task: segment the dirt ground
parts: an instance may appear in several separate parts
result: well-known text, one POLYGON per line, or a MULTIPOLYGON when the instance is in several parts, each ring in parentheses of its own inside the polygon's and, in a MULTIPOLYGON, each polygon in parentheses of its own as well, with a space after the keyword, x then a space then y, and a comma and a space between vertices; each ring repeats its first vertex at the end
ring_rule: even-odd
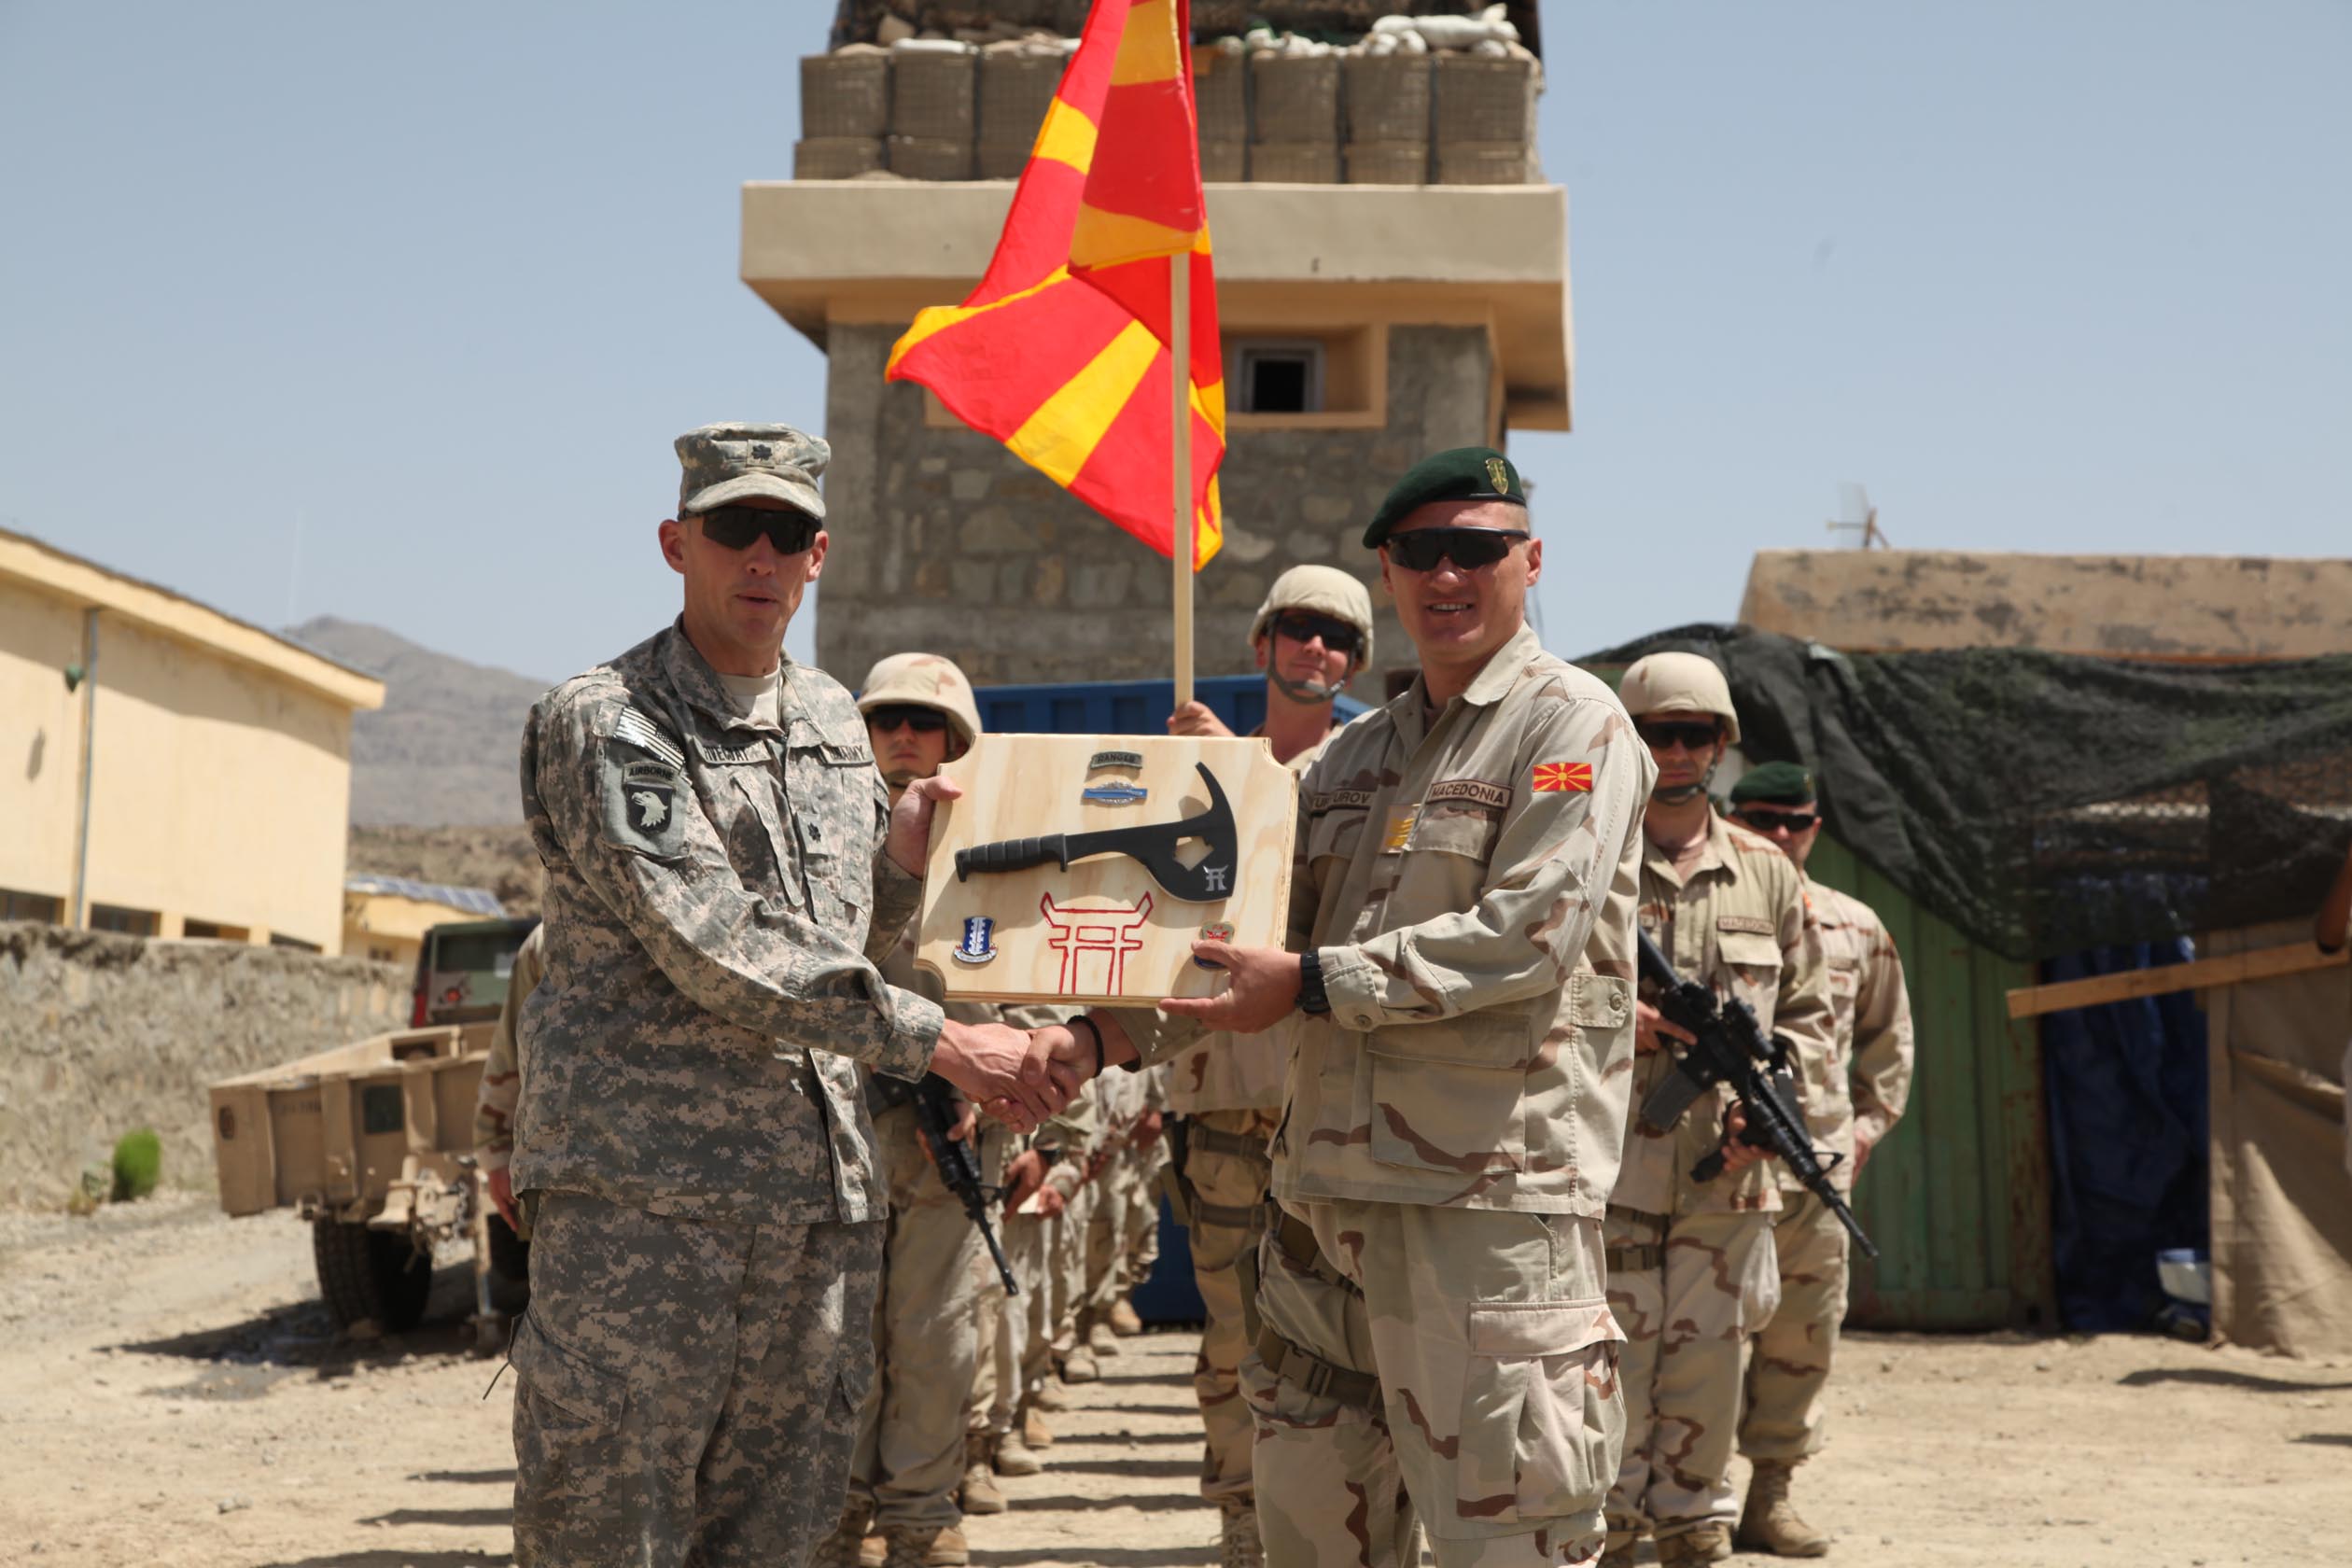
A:
MULTIPOLYGON (((200 1197, 178 1194, 88 1218, 0 1211, 0 1562, 214 1568, 484 1568, 508 1561, 511 1382, 472 1353, 469 1270, 449 1259, 426 1328, 403 1338, 359 1345, 337 1339, 315 1295, 306 1229, 281 1213, 230 1222, 200 1197)), ((2345 1505, 2352 1496, 2352 1369, 2140 1338, 1937 1338, 1869 1335, 1849 1338, 1832 1391, 1832 1447, 1799 1477, 1807 1513, 1840 1535, 1831 1561, 1886 1568, 2347 1562, 2345 1505)), ((971 1522, 974 1563, 1172 1568, 1214 1562, 1215 1519, 1195 1496, 1197 1427, 1187 1382, 1195 1338, 1167 1332, 1129 1342, 1103 1382, 1076 1389, 1043 1476, 1008 1482, 1014 1512, 971 1522)))

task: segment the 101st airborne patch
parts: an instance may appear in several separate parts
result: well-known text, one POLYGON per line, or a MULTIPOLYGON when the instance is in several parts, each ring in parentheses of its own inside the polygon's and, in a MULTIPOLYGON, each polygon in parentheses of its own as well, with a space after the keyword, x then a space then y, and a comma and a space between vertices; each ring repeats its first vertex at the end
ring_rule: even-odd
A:
POLYGON ((1589 792, 1593 787, 1593 772, 1591 764, 1577 763, 1549 763, 1538 764, 1533 769, 1532 789, 1541 792, 1589 792))
POLYGON ((679 771, 661 762, 635 760, 609 754, 603 770, 602 810, 606 836, 616 845, 662 860, 674 859, 682 850, 685 832, 679 805, 687 789, 679 771))

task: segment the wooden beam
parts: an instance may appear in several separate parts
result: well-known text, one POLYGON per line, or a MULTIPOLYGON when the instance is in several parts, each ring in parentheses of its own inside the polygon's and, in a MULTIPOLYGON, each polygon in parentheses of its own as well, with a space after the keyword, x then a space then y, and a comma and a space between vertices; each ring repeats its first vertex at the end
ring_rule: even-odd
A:
POLYGON ((2308 943, 2259 949, 2178 964, 2127 971, 2056 984, 2015 988, 2006 993, 2009 1016, 2017 1019, 2062 1010, 2183 991, 2230 986, 2345 964, 2352 949, 2326 952, 2308 943))

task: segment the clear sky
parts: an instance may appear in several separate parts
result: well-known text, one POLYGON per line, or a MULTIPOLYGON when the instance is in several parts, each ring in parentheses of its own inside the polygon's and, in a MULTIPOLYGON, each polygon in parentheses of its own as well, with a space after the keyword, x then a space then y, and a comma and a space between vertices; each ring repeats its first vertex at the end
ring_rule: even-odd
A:
MULTIPOLYGON (((735 279, 739 184, 790 175, 800 54, 821 48, 832 0, 658 6, 0 3, 0 522, 271 626, 325 612, 381 623, 436 649, 552 679, 622 649, 673 613, 677 593, 651 539, 676 492, 669 438, 708 419, 822 420, 824 361, 735 279)), ((1687 620, 1730 618, 1754 549, 1825 545, 1841 480, 1864 482, 1898 546, 2106 552, 2352 554, 2352 7, 2321 1, 1914 5, 1613 0, 1547 7, 1543 162, 1571 190, 1577 432, 1516 439, 1551 553, 1542 593, 1547 641, 1569 655, 1687 620)))

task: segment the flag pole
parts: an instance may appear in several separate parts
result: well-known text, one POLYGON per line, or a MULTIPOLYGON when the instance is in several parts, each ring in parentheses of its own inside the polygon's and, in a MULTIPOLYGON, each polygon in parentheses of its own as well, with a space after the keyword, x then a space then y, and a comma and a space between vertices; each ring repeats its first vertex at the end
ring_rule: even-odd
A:
POLYGON ((1175 704, 1181 706, 1194 699, 1194 582, 1197 539, 1193 514, 1191 473, 1189 269, 1190 250, 1169 258, 1171 402, 1173 506, 1171 539, 1175 704))

